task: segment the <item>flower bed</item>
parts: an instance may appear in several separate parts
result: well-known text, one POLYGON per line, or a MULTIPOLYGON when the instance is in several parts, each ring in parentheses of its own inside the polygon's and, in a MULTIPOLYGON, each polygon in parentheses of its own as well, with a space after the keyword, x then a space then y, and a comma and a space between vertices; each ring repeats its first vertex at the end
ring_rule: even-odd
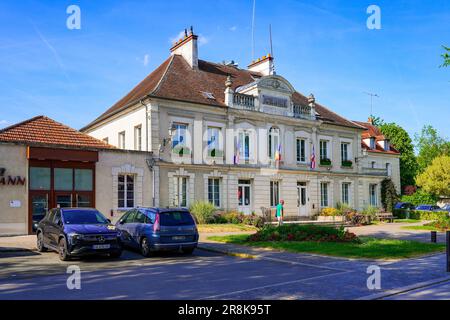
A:
POLYGON ((329 226, 307 225, 293 225, 285 225, 277 227, 271 226, 267 226, 248 238, 248 241, 252 242, 271 241, 303 241, 326 242, 350 242, 359 243, 360 239, 353 233, 347 231, 343 228, 338 228, 329 226))

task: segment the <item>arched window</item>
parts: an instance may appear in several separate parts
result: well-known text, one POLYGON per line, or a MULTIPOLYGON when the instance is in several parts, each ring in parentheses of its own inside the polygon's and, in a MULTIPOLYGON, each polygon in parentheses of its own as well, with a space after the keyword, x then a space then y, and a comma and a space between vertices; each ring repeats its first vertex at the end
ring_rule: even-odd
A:
POLYGON ((273 160, 278 160, 280 159, 275 159, 277 156, 280 157, 281 149, 280 135, 280 131, 279 128, 273 127, 271 127, 269 131, 268 144, 268 146, 269 158, 273 160))

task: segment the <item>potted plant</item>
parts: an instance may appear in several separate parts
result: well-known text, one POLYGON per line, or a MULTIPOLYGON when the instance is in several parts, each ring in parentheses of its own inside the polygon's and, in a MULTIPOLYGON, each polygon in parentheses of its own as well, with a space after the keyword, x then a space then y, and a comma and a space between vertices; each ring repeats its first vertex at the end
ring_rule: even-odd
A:
POLYGON ((172 149, 172 154, 173 154, 180 157, 185 157, 190 155, 190 149, 188 147, 180 145, 177 145, 176 147, 172 149))
POLYGON ((331 166, 331 162, 332 163, 330 159, 326 158, 322 158, 324 159, 320 159, 320 165, 323 166, 331 166))
POLYGON ((341 164, 343 168, 344 167, 347 168, 351 168, 353 166, 353 162, 350 160, 343 160, 341 164))
POLYGON ((342 212, 335 208, 323 208, 317 219, 318 222, 345 222, 345 218, 342 214, 342 212))

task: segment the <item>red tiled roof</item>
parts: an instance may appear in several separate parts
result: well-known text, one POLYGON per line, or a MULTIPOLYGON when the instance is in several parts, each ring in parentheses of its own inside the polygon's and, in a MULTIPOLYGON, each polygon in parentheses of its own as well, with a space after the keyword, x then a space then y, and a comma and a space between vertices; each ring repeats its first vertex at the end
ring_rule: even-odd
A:
MULTIPOLYGON (((83 131, 104 119, 148 96, 209 105, 213 106, 226 107, 224 99, 225 82, 229 74, 233 82, 233 89, 250 83, 261 77, 260 73, 252 72, 248 70, 235 68, 236 67, 199 60, 198 65, 198 69, 192 69, 182 56, 178 55, 172 55, 155 70, 125 96, 94 121, 81 130, 83 131), (216 99, 208 99, 202 92, 208 92, 213 94, 216 99)), ((319 115, 319 118, 325 122, 343 126, 362 129, 361 127, 353 122, 345 119, 320 104, 316 104, 316 110, 319 115)), ((307 98, 299 93, 294 93, 293 97, 294 103, 307 104, 307 98)))
MULTIPOLYGON (((367 130, 361 134, 362 138, 362 139, 375 138, 377 142, 380 141, 385 140, 386 138, 382 133, 380 129, 372 124, 367 122, 353 121, 355 123, 365 128, 367 130)), ((390 145, 390 150, 385 150, 377 143, 375 144, 376 148, 375 149, 371 149, 369 145, 367 145, 363 140, 361 143, 362 148, 367 150, 370 152, 374 152, 390 154, 399 154, 401 153, 397 150, 396 150, 394 146, 390 145)))
POLYGON ((81 148, 108 149, 115 149, 115 147, 69 127, 44 116, 38 116, 0 130, 0 141, 5 142, 11 142, 27 144, 27 145, 34 144, 44 145, 63 146, 81 148))

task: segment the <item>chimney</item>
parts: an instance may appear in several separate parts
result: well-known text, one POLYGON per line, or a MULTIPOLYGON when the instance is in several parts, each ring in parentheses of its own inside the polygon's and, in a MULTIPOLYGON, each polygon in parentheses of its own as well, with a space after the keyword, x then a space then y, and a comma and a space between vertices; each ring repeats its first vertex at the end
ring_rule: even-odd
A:
POLYGON ((258 72, 262 74, 264 76, 273 75, 274 73, 274 61, 273 63, 274 58, 269 54, 268 55, 253 61, 252 62, 248 67, 248 71, 258 72))
POLYGON ((175 42, 170 50, 172 55, 177 54, 182 56, 188 63, 192 68, 198 68, 198 46, 197 42, 198 36, 194 34, 192 25, 189 32, 185 29, 184 37, 175 42))
POLYGON ((371 116, 369 116, 368 121, 369 124, 373 125, 373 117, 371 116))

